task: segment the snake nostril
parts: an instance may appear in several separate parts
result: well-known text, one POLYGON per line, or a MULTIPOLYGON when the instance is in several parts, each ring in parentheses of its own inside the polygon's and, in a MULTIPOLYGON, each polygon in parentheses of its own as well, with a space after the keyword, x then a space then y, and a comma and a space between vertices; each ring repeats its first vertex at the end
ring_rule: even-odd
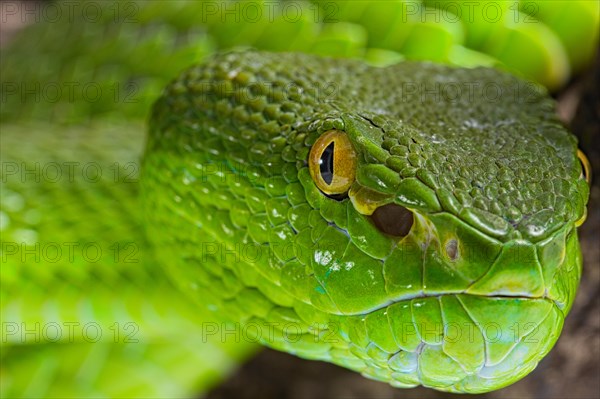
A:
POLYGON ((374 223, 379 230, 386 234, 403 237, 408 234, 413 224, 413 213, 407 209, 397 204, 386 204, 388 205, 381 206, 376 209, 371 216, 374 223))

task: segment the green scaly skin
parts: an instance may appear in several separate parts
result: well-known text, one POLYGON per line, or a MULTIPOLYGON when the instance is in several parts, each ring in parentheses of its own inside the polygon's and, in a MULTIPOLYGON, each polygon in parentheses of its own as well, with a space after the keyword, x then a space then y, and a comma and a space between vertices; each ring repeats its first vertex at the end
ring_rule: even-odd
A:
POLYGON ((45 124, 5 125, 2 129, 2 168, 0 225, 2 233, 2 272, 0 300, 2 304, 1 393, 2 398, 153 397, 187 398, 217 383, 254 351, 254 344, 245 342, 222 341, 218 335, 207 336, 200 321, 209 324, 222 323, 221 319, 202 311, 180 295, 159 267, 141 228, 142 219, 139 209, 139 159, 143 149, 144 129, 142 124, 105 124, 87 126, 83 135, 80 127, 50 128, 45 124))
MULTIPOLYGON (((305 264, 312 268, 313 240, 305 231, 301 239, 285 245, 283 255, 276 250, 276 229, 269 233, 273 249, 252 262, 254 266, 264 266, 265 256, 273 258, 273 270, 260 267, 261 271, 286 284, 284 288, 269 284, 253 267, 245 268, 242 259, 254 259, 253 246, 242 248, 244 257, 225 253, 226 260, 234 256, 230 272, 219 265, 211 268, 176 268, 172 271, 181 284, 181 274, 189 275, 189 281, 201 280, 217 293, 211 301, 192 304, 173 288, 161 271, 162 262, 156 262, 152 246, 140 230, 144 223, 139 212, 137 174, 143 139, 141 120, 165 83, 183 68, 202 59, 217 48, 246 45, 274 51, 291 50, 342 57, 364 58, 373 64, 386 65, 406 58, 434 60, 461 66, 502 65, 553 88, 559 87, 572 71, 578 71, 587 64, 596 46, 598 34, 598 2, 582 1, 556 2, 520 2, 518 23, 509 20, 493 23, 477 18, 471 21, 463 19, 455 24, 419 19, 418 13, 405 23, 398 23, 402 1, 388 3, 352 2, 351 8, 344 2, 321 2, 321 18, 335 7, 337 23, 325 23, 315 16, 311 3, 298 3, 305 11, 301 20, 288 23, 279 14, 273 23, 243 21, 242 25, 222 23, 218 14, 206 19, 202 17, 203 1, 165 5, 160 2, 128 2, 120 10, 118 21, 114 20, 115 5, 109 2, 95 3, 103 9, 102 21, 83 21, 77 7, 74 22, 65 17, 57 21, 37 23, 24 30, 7 49, 2 48, 2 181, 0 223, 2 235, 2 276, 1 280, 2 332, 1 397, 140 397, 186 397, 205 391, 224 377, 254 350, 252 342, 238 343, 221 339, 219 333, 207 336, 206 324, 222 326, 223 319, 247 321, 249 313, 255 315, 257 321, 286 320, 280 326, 303 319, 297 326, 309 326, 311 333, 295 339, 295 327, 288 328, 289 336, 269 344, 309 358, 325 358, 389 381, 389 372, 382 365, 387 353, 396 353, 396 343, 409 350, 391 362, 408 381, 407 385, 414 384, 414 355, 409 355, 422 331, 408 327, 406 341, 398 342, 376 326, 383 324, 381 310, 363 321, 355 317, 339 317, 341 302, 348 306, 344 313, 356 313, 389 297, 401 299, 400 291, 418 277, 418 265, 424 264, 416 245, 401 246, 410 274, 385 279, 398 284, 385 287, 386 295, 380 295, 381 288, 357 301, 340 300, 350 292, 361 292, 369 288, 358 281, 341 279, 337 269, 327 274, 328 266, 320 265, 312 276, 323 286, 321 292, 305 287, 305 264), (81 87, 87 84, 99 85, 104 93, 98 101, 87 101, 77 89, 73 99, 65 91, 58 101, 49 102, 34 89, 39 82, 42 91, 57 83, 65 90, 74 82, 81 87), (102 332, 101 340, 93 345, 76 329, 75 340, 70 340, 65 323, 98 323, 102 332), (96 263, 83 258, 80 250, 72 261, 67 255, 70 243, 99 245, 104 254, 96 263), (40 323, 39 329, 57 322, 62 328, 62 338, 57 342, 40 337, 40 333, 24 334, 24 328, 36 330, 35 323, 40 323), (82 175, 80 167, 90 163, 100 164, 105 178, 91 182, 82 175), (57 242, 63 253, 59 262, 49 262, 52 252, 37 260, 31 252, 41 254, 35 247, 52 249, 57 242), (287 262, 285 268, 276 267, 281 256, 300 247, 302 262, 287 262), (261 288, 246 288, 238 310, 232 300, 225 301, 218 294, 236 292, 240 286, 261 288), (48 168, 47 174, 40 170, 54 161, 62 166, 62 178, 56 181, 48 168), (207 305, 227 307, 227 314, 217 315, 206 310, 207 305), (68 181, 70 162, 79 162, 73 181, 68 181), (120 326, 118 343, 114 343, 114 323, 120 326), (66 128, 59 124, 89 122, 94 123, 66 128), (526 13, 535 18, 536 24, 525 23, 526 13), (123 342, 131 332, 138 343, 123 342), (115 161, 121 169, 115 179, 115 161), (278 270, 284 270, 286 278, 278 277, 278 270), (289 41, 299 34, 304 40, 289 41), (17 171, 4 166, 17 164, 17 171), (324 291, 332 302, 323 301, 324 291), (124 329, 133 322, 137 329, 124 329), (281 290, 295 294, 281 296, 281 290), (16 325, 18 332, 6 329, 16 325), (347 340, 355 342, 349 350, 347 340), (243 34, 230 34, 241 29, 243 34), (18 90, 24 84, 25 93, 18 90)), ((539 240, 536 259, 560 259, 543 268, 544 279, 556 270, 557 282, 549 292, 564 315, 570 305, 577 280, 578 268, 576 233, 566 219, 562 228, 553 229, 554 222, 535 220, 549 236, 539 240)), ((476 249, 468 262, 478 271, 488 266, 500 242, 507 249, 512 239, 489 238, 496 243, 479 250, 480 235, 456 221, 436 221, 437 234, 462 235, 464 242, 474 242, 462 250, 476 249)), ((290 221, 305 218, 311 206, 317 206, 329 220, 342 223, 343 213, 352 210, 321 199, 321 194, 313 188, 304 192, 290 180, 288 201, 299 213, 289 212, 290 221), (301 206, 300 198, 310 202, 301 206)), ((556 214, 561 214, 564 203, 573 204, 575 214, 587 197, 586 188, 581 188, 581 202, 568 199, 578 197, 566 188, 576 180, 575 174, 556 180, 565 170, 550 170, 537 183, 544 192, 552 192, 556 186, 566 194, 555 201, 556 214)), ((218 228, 203 238, 190 235, 183 250, 206 261, 222 254, 225 248, 210 241, 233 243, 238 239, 220 238, 218 228), (199 250, 189 238, 209 242, 199 250)), ((480 337, 472 337, 479 352, 455 343, 446 343, 443 349, 463 365, 465 371, 472 371, 481 355, 480 337), (456 357, 456 347, 466 353, 456 357)), ((530 214, 527 190, 515 190, 522 193, 505 200, 506 193, 498 193, 500 206, 513 205, 507 212, 513 223, 520 214, 530 214)), ((261 185, 263 154, 276 149, 256 147, 249 155, 257 169, 240 168, 241 177, 252 171, 252 182, 261 185)), ((264 191, 258 190, 252 200, 236 200, 236 205, 246 204, 250 211, 255 212, 259 230, 265 227, 263 210, 264 191)), ((452 207, 469 200, 468 189, 462 180, 452 190, 458 204, 449 195, 436 193, 441 205, 452 207)), ((221 187, 219 199, 225 200, 234 185, 215 183, 215 165, 223 165, 223 159, 214 155, 206 173, 208 186, 221 187)), ((396 181, 388 173, 362 167, 359 182, 396 181)), ((357 256, 369 255, 368 269, 390 240, 376 241, 370 231, 370 252, 355 251, 357 256)), ((432 337, 416 351, 425 359, 441 345, 435 345, 439 323, 431 322, 432 337)), ((392 169, 428 179, 425 172, 411 171, 403 160, 390 160, 392 169)), ((409 241, 431 240, 419 217, 409 241)), ((279 226, 284 206, 272 200, 268 205, 274 226, 279 226)), ((324 86, 319 93, 318 111, 332 99, 329 86, 324 86)), ((354 93, 343 98, 344 109, 353 108, 361 103, 354 93), (355 105, 347 103, 353 97, 355 105)), ((428 331, 429 316, 413 312, 420 327, 428 331)), ((453 285, 442 275, 432 277, 444 280, 444 290, 457 291, 461 289, 459 282, 453 285)), ((236 225, 241 225, 249 216, 241 206, 236 209, 236 225)), ((531 249, 511 249, 517 254, 513 258, 531 259, 531 249)), ((405 156, 417 145, 408 142, 393 155, 405 156)), ((149 206, 167 206, 166 196, 150 198, 149 206)), ((481 118, 482 111, 478 102, 468 102, 465 106, 481 118)), ((287 182, 298 170, 288 165, 281 174, 287 182)), ((276 108, 263 110, 265 122, 279 115, 276 108)), ((314 228, 321 250, 329 236, 314 228)), ((428 101, 425 106, 432 116, 430 122, 445 116, 427 107, 436 101, 428 101)), ((321 229, 325 226, 314 212, 308 222, 321 229)), ((441 300, 441 309, 452 309, 452 295, 441 300)), ((515 188, 525 184, 522 176, 509 176, 515 188)), ((557 148, 572 149, 574 142, 553 142, 557 148)), ((525 104, 510 115, 522 114, 536 105, 525 104)), ((158 241, 159 254, 175 236, 158 241)), ((462 312, 465 322, 466 334, 476 327, 462 312)), ((386 148, 383 142, 365 152, 382 155, 375 148, 386 148)), ((502 100, 495 105, 513 109, 517 106, 502 100)), ((462 263, 461 276, 473 279, 473 273, 462 273, 469 267, 462 263)), ((352 131, 365 133, 364 119, 352 131)), ((310 181, 304 171, 297 179, 307 185, 310 181)), ((245 330, 246 341, 255 341, 250 329, 245 330)), ((438 7, 443 3, 424 1, 423 6, 438 7)), ((515 9, 505 10, 506 17, 517 15, 515 9)), ((339 237, 331 240, 333 249, 340 245, 339 237)), ((480 323, 487 323, 485 318, 470 313, 480 323)), ((541 129, 551 135, 554 128, 546 126, 541 129)), ((553 121, 549 108, 543 118, 553 121)), ((245 161, 243 154, 230 162, 245 161)), ((529 334, 530 341, 544 332, 529 334)), ((417 302, 413 302, 414 309, 425 309, 417 302)), ((182 254, 176 253, 168 260, 179 259, 182 254)), ((549 348, 555 338, 543 341, 549 348)), ((288 145, 286 162, 292 159, 288 145)), ((244 129, 243 135, 252 135, 252 130, 244 129)), ((440 247, 434 240, 428 248, 440 247)), ((457 155, 452 162, 463 164, 457 155)), ((198 294, 194 290, 191 295, 197 302, 198 294)), ((495 360, 505 351, 492 354, 495 360)), ((362 99, 379 98, 380 93, 362 99)), ((311 117, 318 121, 323 117, 315 114, 311 117)), ((430 16, 433 9, 422 9, 430 16)), ((490 76, 493 81, 504 75, 490 76)), ((359 216, 347 222, 365 219, 359 216)), ((481 225, 476 231, 487 231, 481 225)), ((502 313, 511 307, 505 304, 502 313)), ((374 84, 368 88, 379 91, 374 84)))
POLYGON ((454 69, 433 64, 408 62, 385 68, 374 68, 357 61, 328 59, 305 55, 244 52, 220 55, 185 72, 169 86, 153 110, 143 166, 143 195, 148 235, 158 248, 161 259, 184 291, 202 306, 256 328, 263 344, 304 357, 332 362, 398 387, 425 386, 453 392, 484 392, 503 387, 525 376, 554 345, 573 300, 581 272, 581 258, 575 225, 584 215, 589 190, 578 161, 576 139, 564 129, 553 114, 553 103, 541 88, 492 69, 454 69), (346 132, 359 156, 353 198, 333 199, 321 193, 308 173, 307 157, 311 146, 322 133, 334 128, 346 132), (383 234, 359 209, 367 201, 398 204, 415 213, 410 233, 402 239, 383 234), (443 95, 448 81, 461 88, 453 97, 443 95), (459 247, 455 255, 445 250, 453 239, 459 247), (492 97, 485 91, 491 84, 502 94, 492 97))

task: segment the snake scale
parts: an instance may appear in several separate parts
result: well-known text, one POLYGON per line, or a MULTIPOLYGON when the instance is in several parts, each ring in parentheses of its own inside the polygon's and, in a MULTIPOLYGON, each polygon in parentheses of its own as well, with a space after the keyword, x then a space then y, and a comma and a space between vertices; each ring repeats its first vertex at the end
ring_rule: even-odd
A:
POLYGON ((7 397, 188 396, 213 385, 256 350, 257 342, 309 359, 329 361, 398 387, 424 386, 452 392, 486 392, 509 384, 528 374, 555 343, 574 298, 582 268, 576 227, 584 220, 589 190, 575 139, 554 116, 554 104, 542 87, 491 68, 466 68, 406 60, 381 68, 360 61, 297 53, 236 51, 215 54, 178 75, 154 104, 147 124, 110 117, 79 126, 2 120, 2 395, 7 397))

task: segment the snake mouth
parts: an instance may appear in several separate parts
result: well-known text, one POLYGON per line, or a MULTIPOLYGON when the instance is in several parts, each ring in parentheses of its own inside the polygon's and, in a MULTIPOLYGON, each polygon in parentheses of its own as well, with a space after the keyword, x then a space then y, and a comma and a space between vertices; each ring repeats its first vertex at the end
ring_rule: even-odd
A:
POLYGON ((393 298, 372 308, 359 312, 348 314, 349 315, 358 315, 365 316, 379 312, 393 306, 409 305, 413 303, 417 303, 434 299, 439 300, 450 297, 472 298, 479 300, 515 301, 519 302, 538 301, 544 301, 551 304, 559 310, 564 308, 563 304, 556 300, 545 295, 525 295, 527 294, 512 295, 494 294, 486 295, 470 293, 465 290, 457 290, 440 293, 425 293, 421 291, 415 294, 408 294, 393 298))
POLYGON ((404 237, 409 233, 414 222, 413 212, 404 207, 393 203, 392 203, 377 207, 370 217, 374 224, 382 233, 397 237, 404 237))

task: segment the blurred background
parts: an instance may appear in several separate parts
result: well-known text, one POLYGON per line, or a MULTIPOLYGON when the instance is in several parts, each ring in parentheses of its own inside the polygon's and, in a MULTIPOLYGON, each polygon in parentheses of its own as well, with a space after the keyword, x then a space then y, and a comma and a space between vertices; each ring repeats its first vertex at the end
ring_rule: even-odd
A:
MULTIPOLYGON (((595 0, 571 1, 395 1, 257 1, 243 2, 221 1, 68 1, 62 2, 10 1, 0 3, 0 69, 2 84, 0 126, 39 121, 59 126, 74 126, 101 121, 145 121, 149 107, 166 83, 183 69, 219 49, 250 47, 275 51, 301 51, 330 56, 359 58, 375 65, 388 65, 406 59, 427 60, 468 67, 481 65, 504 69, 545 86, 556 100, 559 117, 580 140, 580 146, 590 159, 595 176, 600 175, 600 60, 598 52, 599 1, 595 0), (54 84, 61 92, 48 90, 54 84)), ((580 290, 556 347, 528 377, 510 387, 478 397, 487 398, 600 398, 600 224, 600 184, 594 180, 588 210, 588 220, 580 229, 585 264, 580 290)), ((425 389, 398 390, 327 363, 305 361, 286 354, 266 349, 208 394, 208 398, 433 398, 460 397, 425 389)))

